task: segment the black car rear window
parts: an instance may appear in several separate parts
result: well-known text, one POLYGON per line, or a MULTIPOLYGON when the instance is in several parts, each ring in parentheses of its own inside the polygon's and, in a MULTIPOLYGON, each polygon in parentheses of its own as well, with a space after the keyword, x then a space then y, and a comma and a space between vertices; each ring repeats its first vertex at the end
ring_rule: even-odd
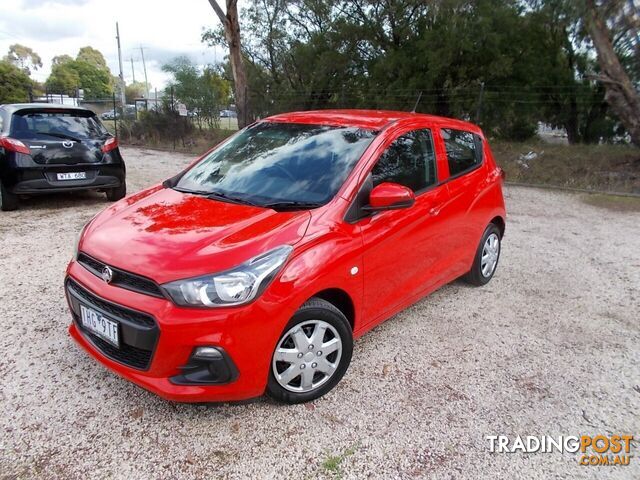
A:
POLYGON ((10 135, 15 138, 22 139, 39 139, 43 140, 65 138, 79 140, 84 139, 101 138, 109 134, 105 128, 93 113, 80 111, 44 111, 31 110, 15 113, 12 118, 10 135))

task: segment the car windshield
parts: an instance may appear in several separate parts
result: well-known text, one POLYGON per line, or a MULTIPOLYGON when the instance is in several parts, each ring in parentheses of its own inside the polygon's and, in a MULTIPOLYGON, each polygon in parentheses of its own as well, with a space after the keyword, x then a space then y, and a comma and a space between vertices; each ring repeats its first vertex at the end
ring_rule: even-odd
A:
POLYGON ((61 112, 43 111, 27 111, 14 114, 11 125, 11 136, 19 139, 44 140, 63 139, 77 140, 103 138, 109 133, 93 113, 81 111, 65 111, 61 112))
POLYGON ((261 122, 241 132, 220 148, 215 150, 182 176, 174 188, 181 191, 212 195, 262 206, 284 206, 310 208, 326 203, 335 195, 362 154, 377 132, 351 127, 261 122))

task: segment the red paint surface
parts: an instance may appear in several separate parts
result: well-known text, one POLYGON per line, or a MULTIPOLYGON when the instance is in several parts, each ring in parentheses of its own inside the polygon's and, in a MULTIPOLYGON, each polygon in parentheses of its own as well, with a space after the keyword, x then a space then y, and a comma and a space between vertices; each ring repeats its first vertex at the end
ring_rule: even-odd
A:
POLYGON ((456 120, 413 113, 347 110, 341 111, 303 112, 273 116, 264 121, 354 126, 382 130, 359 161, 334 199, 322 207, 308 211, 279 212, 269 209, 220 202, 156 186, 126 198, 99 214, 82 236, 79 249, 108 264, 151 278, 159 283, 223 271, 284 243, 295 248, 277 277, 258 299, 246 306, 210 309, 184 308, 170 302, 106 284, 74 261, 68 266, 68 274, 86 288, 108 301, 154 315, 161 332, 150 369, 143 373, 111 361, 93 348, 71 324, 70 333, 91 355, 118 374, 168 399, 183 401, 223 401, 250 398, 264 393, 274 346, 291 316, 307 299, 326 289, 340 289, 350 297, 354 308, 353 330, 355 338, 430 292, 470 270, 478 243, 486 226, 496 217, 505 218, 501 171, 496 165, 488 144, 484 139, 484 161, 479 168, 458 178, 449 178, 445 149, 439 128, 457 128, 483 135, 477 126, 456 120), (439 184, 416 195, 413 206, 396 210, 385 210, 350 224, 343 219, 366 176, 386 147, 399 136, 415 128, 431 128, 434 137, 439 184), (221 345, 241 372, 234 383, 218 386, 175 386, 167 379, 177 373, 196 345, 221 345), (352 267, 358 267, 358 274, 351 275, 352 267))

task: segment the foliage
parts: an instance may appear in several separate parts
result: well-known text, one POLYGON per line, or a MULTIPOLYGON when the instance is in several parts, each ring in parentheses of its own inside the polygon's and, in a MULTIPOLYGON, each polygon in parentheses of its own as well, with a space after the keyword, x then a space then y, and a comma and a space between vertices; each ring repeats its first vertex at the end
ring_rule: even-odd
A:
POLYGON ((120 137, 128 138, 128 141, 137 140, 142 141, 147 144, 157 144, 163 141, 177 142, 180 141, 184 146, 187 138, 193 133, 194 127, 192 123, 188 118, 179 116, 169 103, 165 103, 158 111, 152 110, 139 112, 137 120, 132 121, 124 120, 118 124, 120 137))
POLYGON ((85 98, 92 99, 109 97, 113 91, 113 80, 110 71, 102 54, 97 50, 90 47, 82 47, 75 59, 67 55, 57 56, 53 58, 51 73, 46 82, 46 88, 51 93, 60 93, 72 96, 76 95, 79 89, 83 89, 85 98))
POLYGON ((163 66, 163 70, 171 74, 173 78, 165 91, 165 98, 170 98, 172 90, 175 101, 183 103, 189 112, 194 115, 200 129, 204 125, 211 127, 218 127, 219 111, 228 104, 230 95, 230 83, 222 77, 218 71, 212 66, 207 66, 201 69, 197 66, 187 57, 177 57, 171 62, 163 66))
POLYGON ((9 47, 8 53, 3 60, 14 65, 24 72, 26 75, 30 75, 32 70, 36 70, 42 67, 42 61, 40 56, 31 48, 20 44, 14 44, 9 47))
POLYGON ((125 86, 125 95, 127 104, 133 104, 136 98, 142 98, 146 96, 147 90, 147 85, 143 82, 133 82, 125 86))
POLYGON ((0 84, 3 88, 0 88, 0 104, 7 103, 12 103, 25 102, 29 100, 29 93, 32 83, 30 79, 26 73, 12 63, 2 60, 0 63, 0 84))
MULTIPOLYGON (((581 3, 569 0, 450 0, 433 1, 413 0, 369 0, 328 2, 321 0, 251 0, 243 14, 242 39, 254 112, 258 116, 296 109, 348 107, 410 110, 422 91, 418 111, 478 121, 490 134, 509 139, 521 139, 534 135, 539 121, 566 128, 570 142, 593 142, 614 137, 616 124, 610 116, 603 88, 589 76, 597 68, 582 25, 581 3)), ((209 45, 224 45, 226 41, 220 28, 204 31, 202 40, 209 45)))

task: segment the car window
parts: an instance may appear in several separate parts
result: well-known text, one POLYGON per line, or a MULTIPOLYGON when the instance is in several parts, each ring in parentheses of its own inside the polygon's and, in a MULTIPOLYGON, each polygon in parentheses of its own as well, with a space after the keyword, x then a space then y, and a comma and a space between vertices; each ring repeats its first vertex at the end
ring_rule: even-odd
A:
POLYGON ((376 135, 374 131, 352 127, 270 122, 261 122, 237 134, 228 142, 208 155, 181 178, 174 188, 181 190, 216 193, 240 198, 262 205, 276 202, 307 202, 321 204, 328 202, 337 192, 367 147, 376 135))
POLYGON ((478 165, 482 162, 482 149, 480 137, 469 132, 460 130, 450 129, 442 129, 442 136, 445 144, 450 176, 454 176, 469 170, 478 165))
POLYGON ((15 113, 11 125, 11 135, 20 139, 32 139, 47 140, 63 138, 91 139, 105 137, 109 133, 92 112, 77 111, 63 112, 29 111, 15 113))
POLYGON ((384 182, 394 182, 410 188, 415 191, 419 191, 436 183, 436 177, 435 156, 432 137, 430 130, 423 129, 409 132, 396 139, 381 156, 372 171, 373 182, 374 186, 384 182))

